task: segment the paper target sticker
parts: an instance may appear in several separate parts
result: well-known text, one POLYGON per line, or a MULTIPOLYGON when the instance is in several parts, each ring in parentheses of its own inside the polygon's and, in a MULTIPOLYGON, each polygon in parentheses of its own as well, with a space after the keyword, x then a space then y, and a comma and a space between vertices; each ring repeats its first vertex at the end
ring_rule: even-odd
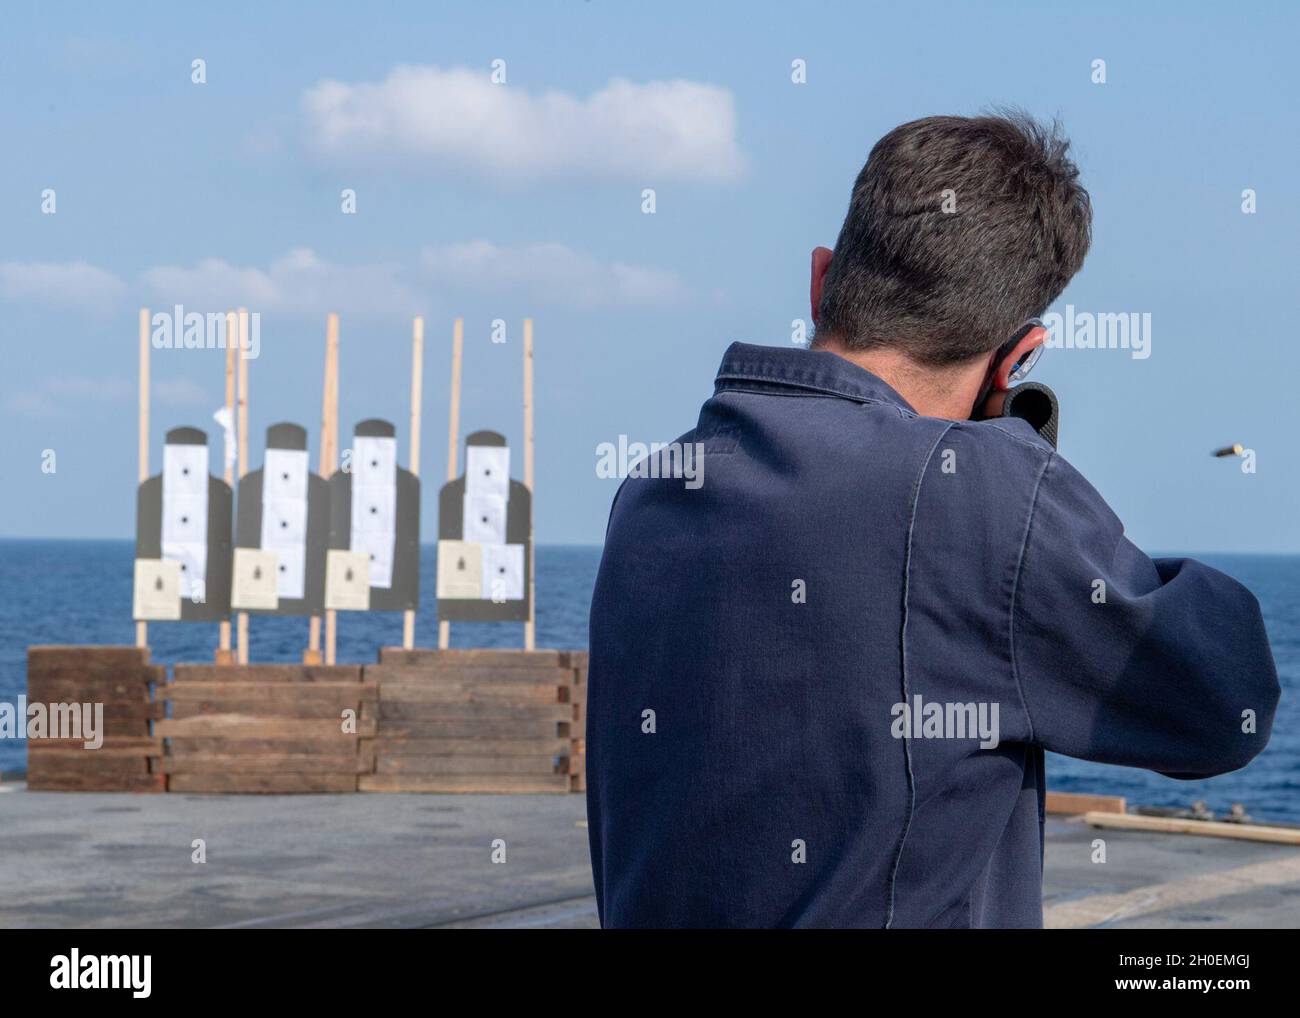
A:
POLYGON ((233 608, 243 610, 275 610, 278 606, 278 555, 273 551, 241 547, 234 550, 231 602, 233 608))
POLYGON ((367 553, 336 549, 328 551, 325 597, 326 610, 351 611, 368 611, 370 604, 370 557, 367 553))
POLYGON ((180 562, 157 559, 135 559, 134 579, 133 618, 140 621, 176 621, 181 619, 180 562))
POLYGON ((441 540, 437 546, 437 598, 442 599, 478 599, 484 596, 482 585, 482 545, 472 542, 441 540))
POLYGON ((505 499, 509 498, 510 470, 509 448, 502 446, 482 446, 470 445, 466 451, 466 493, 472 495, 495 495, 505 499))
POLYGON ((524 546, 520 544, 488 545, 483 546, 482 577, 483 596, 498 604, 508 601, 522 600, 524 596, 524 546))
POLYGON ((463 506, 463 540, 486 544, 504 544, 506 539, 507 500, 499 495, 481 495, 465 494, 463 506))

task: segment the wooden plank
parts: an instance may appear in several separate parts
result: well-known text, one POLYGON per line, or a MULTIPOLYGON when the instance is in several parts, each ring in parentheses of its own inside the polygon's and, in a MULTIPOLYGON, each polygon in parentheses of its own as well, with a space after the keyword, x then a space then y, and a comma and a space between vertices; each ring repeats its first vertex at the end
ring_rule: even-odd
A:
POLYGON ((74 680, 38 680, 29 682, 26 692, 28 703, 100 703, 111 704, 151 702, 151 691, 148 683, 111 681, 96 683, 74 680))
POLYGON ((365 701, 378 700, 378 686, 374 683, 350 683, 330 682, 262 684, 247 682, 198 682, 194 683, 174 683, 158 689, 159 696, 173 702, 230 701, 349 706, 356 706, 365 701))
POLYGON ((1126 798, 1120 797, 1058 792, 1049 792, 1045 795, 1045 810, 1048 814, 1067 815, 1077 815, 1094 812, 1126 813, 1126 798))
MULTIPOLYGON (((105 734, 140 735, 148 735, 146 722, 163 716, 164 704, 147 700, 113 701, 54 701, 54 703, 82 703, 87 702, 103 704, 103 714, 105 725, 105 734), (110 731, 109 726, 116 722, 120 724, 132 723, 139 728, 139 732, 121 731, 110 731)), ((47 727, 53 724, 51 712, 47 710, 47 727)), ((28 705, 47 702, 31 699, 28 705)), ((62 711, 59 716, 65 716, 62 711)))
POLYGON ((258 664, 235 667, 205 664, 177 664, 173 670, 173 684, 185 682, 224 682, 238 681, 252 683, 266 683, 351 682, 358 683, 362 681, 362 665, 258 664))
POLYGON ((102 728, 104 737, 147 737, 150 733, 150 724, 148 720, 132 718, 120 719, 106 714, 102 728))
POLYGON ((255 700, 213 698, 193 701, 186 700, 174 701, 172 707, 172 718, 177 719, 187 719, 206 714, 230 714, 275 719, 296 720, 315 720, 334 719, 335 727, 342 727, 342 710, 355 708, 357 704, 305 703, 280 703, 255 700))
POLYGON ((527 721, 553 720, 557 721, 570 719, 572 706, 565 704, 545 704, 541 703, 519 706, 492 702, 450 703, 421 703, 387 702, 381 698, 378 707, 381 725, 389 720, 404 721, 424 721, 470 719, 489 719, 527 721))
POLYGON ((532 682, 502 682, 490 681, 475 683, 441 680, 433 682, 415 681, 385 681, 381 685, 381 698, 384 702, 427 703, 498 703, 524 706, 537 703, 552 704, 560 702, 561 687, 551 684, 532 682))
POLYGON ((489 667, 533 667, 542 666, 559 667, 564 665, 561 655, 568 652, 556 650, 542 650, 459 648, 451 649, 419 648, 407 650, 395 647, 382 647, 379 652, 379 665, 401 665, 423 667, 439 665, 489 667))
POLYGON ((52 682, 63 682, 95 688, 108 684, 121 684, 148 688, 148 684, 166 679, 166 670, 163 666, 143 665, 134 665, 126 667, 88 667, 60 664, 48 666, 29 666, 27 674, 29 686, 52 682))
POLYGON ((73 778, 85 775, 94 776, 107 782, 115 778, 148 773, 148 759, 144 754, 132 755, 105 755, 83 750, 57 750, 43 752, 29 756, 27 773, 28 787, 39 787, 43 781, 53 778, 73 778))
POLYGON ((327 774, 176 774, 167 776, 168 791, 177 793, 262 794, 329 793, 356 792, 358 777, 351 773, 327 774))
POLYGON ((395 742, 402 740, 444 739, 486 740, 537 740, 567 737, 561 730, 564 723, 548 719, 453 718, 449 719, 397 720, 387 719, 373 729, 375 736, 395 742))
POLYGON ((50 776, 33 781, 29 772, 27 790, 35 792, 113 792, 158 793, 165 791, 165 775, 145 773, 126 775, 103 775, 91 773, 81 773, 50 776))
POLYGON ((219 775, 226 774, 326 774, 362 773, 367 769, 353 747, 353 752, 334 755, 283 753, 243 754, 202 753, 182 754, 169 754, 161 759, 159 769, 162 773, 219 775))
POLYGON ((381 729, 375 738, 367 741, 372 752, 389 756, 449 756, 462 754, 472 756, 512 757, 521 756, 550 757, 570 753, 571 741, 559 738, 539 739, 413 738, 389 738, 386 729, 381 729))
POLYGON ((149 665, 149 649, 123 645, 32 645, 27 648, 29 669, 73 668, 101 670, 124 670, 149 665))
POLYGON ((567 763, 557 766, 553 757, 549 755, 527 756, 412 756, 375 754, 375 774, 451 775, 533 775, 568 774, 567 763))
POLYGON ((471 685, 489 683, 500 684, 507 683, 544 684, 554 687, 571 686, 573 670, 549 665, 534 665, 509 667, 485 665, 454 665, 442 664, 419 666, 382 664, 365 666, 365 680, 386 683, 462 684, 471 685))
POLYGON ((47 739, 29 740, 28 745, 28 754, 60 751, 75 751, 97 755, 131 755, 146 756, 161 753, 163 744, 161 739, 147 736, 105 736, 101 746, 95 749, 86 749, 83 740, 71 739, 47 739))
POLYGON ((155 722, 155 735, 176 739, 191 736, 264 739, 285 738, 295 739, 340 738, 348 739, 374 734, 374 721, 362 719, 357 723, 357 733, 344 733, 339 719, 325 719, 270 717, 256 714, 214 713, 179 719, 166 719, 155 722))
POLYGON ((1300 845, 1300 828, 1283 828, 1249 824, 1226 823, 1222 822, 1099 812, 1088 812, 1082 817, 1090 826, 1111 829, 1184 834, 1295 845, 1300 845))
POLYGON ((258 756, 272 754, 314 755, 324 757, 356 756, 359 741, 357 736, 336 732, 332 735, 315 739, 293 738, 253 738, 247 739, 198 736, 188 736, 171 740, 167 756, 178 759, 199 755, 213 754, 239 756, 258 756))
POLYGON ((358 789, 363 792, 462 793, 512 794, 546 792, 567 793, 570 779, 567 775, 441 775, 374 774, 359 776, 358 789))

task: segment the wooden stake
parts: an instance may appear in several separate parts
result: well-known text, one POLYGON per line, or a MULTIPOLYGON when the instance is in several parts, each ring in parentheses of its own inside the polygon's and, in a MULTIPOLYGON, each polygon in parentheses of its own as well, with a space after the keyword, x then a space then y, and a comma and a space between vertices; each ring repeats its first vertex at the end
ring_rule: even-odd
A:
MULTIPOLYGON (((327 318, 327 333, 320 447, 320 475, 328 480, 337 469, 338 459, 338 405, 339 321, 337 313, 330 313, 327 318)), ((336 663, 337 616, 335 610, 325 610, 325 663, 331 665, 336 663)), ((310 636, 312 649, 319 651, 319 620, 314 617, 310 636)))
MULTIPOLYGON (((236 343, 238 336, 237 316, 231 311, 226 318, 225 396, 225 406, 233 421, 235 402, 236 343)), ((231 623, 229 619, 219 622, 219 649, 216 661, 220 664, 234 663, 231 653, 231 623)), ((224 441, 222 443, 223 475, 225 482, 234 489, 233 465, 226 459, 224 441)))
MULTIPOLYGON (((319 474, 326 479, 333 473, 337 455, 336 422, 332 431, 330 421, 337 421, 337 316, 332 314, 327 317, 327 337, 325 367, 322 391, 322 424, 320 433, 319 474)), ((313 614, 309 621, 309 644, 303 655, 303 663, 308 664, 321 664, 323 660, 321 645, 322 628, 320 616, 313 614)))
MULTIPOLYGON (((249 360, 245 355, 248 339, 248 315, 246 309, 240 308, 237 315, 239 348, 238 365, 238 408, 237 441, 238 476, 241 481, 247 473, 248 461, 248 413, 249 405, 248 370, 249 360)), ((238 664, 245 665, 249 664, 248 647, 248 612, 238 612, 236 638, 238 664)))
MULTIPOLYGON (((149 443, 150 380, 150 337, 149 333, 150 315, 147 308, 141 308, 139 314, 138 435, 138 479, 141 484, 148 479, 149 443)), ((136 647, 148 647, 147 622, 136 621, 136 647)))
POLYGON ((320 451, 320 475, 328 479, 338 468, 338 401, 339 397, 338 374, 339 350, 339 320, 337 314, 331 313, 327 319, 327 338, 323 392, 321 444, 320 451))
MULTIPOLYGON (((413 322, 412 356, 411 405, 410 414, 410 471, 418 478, 419 472, 423 362, 424 320, 418 315, 413 322)), ((404 611, 403 626, 403 649, 414 649, 414 640, 416 612, 412 608, 404 611)))
MULTIPOLYGON (((454 323, 450 405, 448 460, 448 481, 455 481, 457 474, 458 431, 459 421, 460 395, 463 337, 463 319, 457 318, 454 323)), ((450 621, 439 621, 439 649, 449 648, 450 632, 450 621)))
MULTIPOLYGON (((525 318, 524 323, 523 355, 524 359, 524 432, 525 482, 532 496, 532 505, 535 513, 536 501, 534 486, 533 371, 533 343, 532 318, 525 318)), ((535 650, 535 550, 532 521, 530 513, 528 570, 529 574, 529 617, 525 625, 525 651, 535 650)))

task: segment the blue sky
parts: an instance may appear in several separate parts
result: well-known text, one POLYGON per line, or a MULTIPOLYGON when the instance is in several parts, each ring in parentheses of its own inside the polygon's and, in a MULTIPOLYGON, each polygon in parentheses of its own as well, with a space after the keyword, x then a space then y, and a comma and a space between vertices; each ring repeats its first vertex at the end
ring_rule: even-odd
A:
MULTIPOLYGON (((427 316, 423 475, 444 478, 451 320, 467 322, 461 432, 494 427, 520 448, 521 319, 536 321, 538 541, 599 543, 616 482, 596 476, 598 443, 671 439, 691 427, 729 341, 788 345, 792 320, 806 317, 808 251, 835 239, 852 181, 875 139, 901 121, 1010 103, 1063 121, 1096 209, 1090 260, 1056 307, 1152 314, 1151 357, 1139 361, 1123 350, 1050 350, 1036 372, 1063 400, 1062 452, 1091 479, 1146 549, 1300 551, 1296 323, 1300 72, 1293 55, 1300 19, 1287 5, 1132 4, 624 4, 576 2, 255 6, 8 4, 0 47, 0 353, 0 536, 129 537, 134 529, 136 317, 139 307, 218 311, 241 301, 262 314, 262 356, 250 365, 254 466, 266 425, 287 418, 318 429, 325 314, 342 316, 341 428, 370 415, 395 419, 405 448, 411 315, 427 316), (1256 474, 1206 453, 1235 440, 1256 450, 1256 474), (488 330, 494 318, 508 322, 507 342, 493 345, 488 330), (357 191, 357 214, 340 213, 341 189, 357 191), (1243 189, 1256 189, 1257 214, 1241 213, 1243 189), (206 84, 191 83, 192 60, 206 61, 206 84), (43 190, 56 190, 57 213, 41 213, 43 190), (505 60, 506 84, 491 84, 493 60, 505 60), (642 213, 642 189, 655 189, 656 213, 642 213), (790 81, 794 59, 806 61, 807 83, 790 81), (57 472, 41 472, 43 450, 57 453, 57 472), (1095 59, 1106 61, 1106 83, 1091 81, 1095 59)), ((165 428, 188 422, 207 428, 223 393, 223 356, 217 351, 155 351, 154 468, 165 428)), ((423 532, 434 534, 435 499, 426 497, 423 532)))

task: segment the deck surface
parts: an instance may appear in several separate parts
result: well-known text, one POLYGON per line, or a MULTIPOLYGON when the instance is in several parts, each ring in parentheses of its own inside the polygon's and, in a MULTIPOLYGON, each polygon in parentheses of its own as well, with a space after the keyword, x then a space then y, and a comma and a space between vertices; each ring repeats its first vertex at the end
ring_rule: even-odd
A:
MULTIPOLYGON (((29 792, 20 784, 0 784, 0 927, 507 927, 564 928, 596 926, 582 795, 467 795, 359 794, 287 796, 145 795, 29 792), (205 839, 206 863, 192 862, 194 839, 205 839), (492 862, 494 839, 505 840, 506 862, 492 862)), ((1077 821, 1049 821, 1044 895, 1047 926, 1170 927, 1300 927, 1300 848, 1188 836, 1094 830, 1077 821), (1106 840, 1106 863, 1091 862, 1097 837, 1106 840)))

